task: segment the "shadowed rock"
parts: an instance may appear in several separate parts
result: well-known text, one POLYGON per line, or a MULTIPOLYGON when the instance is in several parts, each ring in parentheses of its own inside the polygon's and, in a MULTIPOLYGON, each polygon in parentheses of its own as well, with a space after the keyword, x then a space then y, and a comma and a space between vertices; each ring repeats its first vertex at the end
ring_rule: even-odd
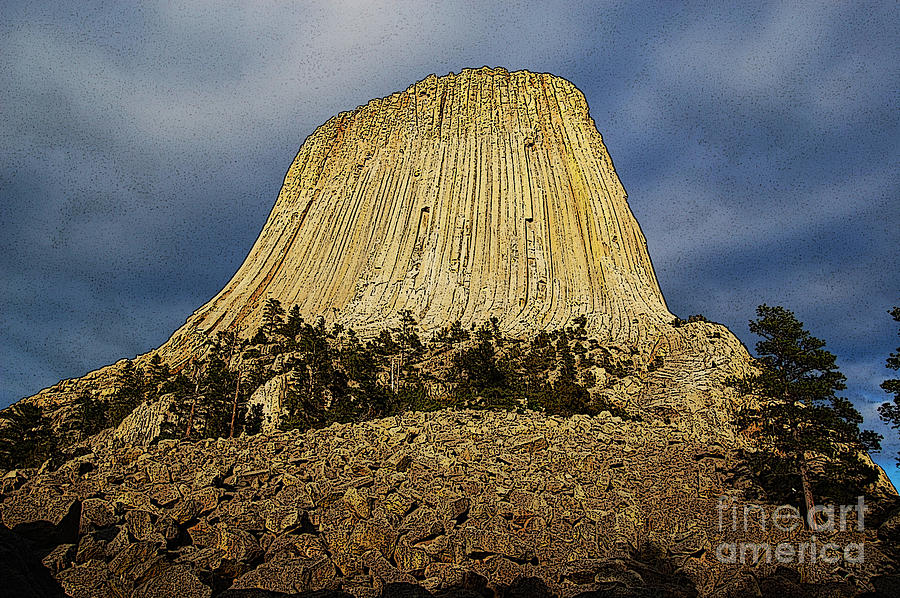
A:
POLYGON ((10 530, 4 524, 0 522, 0 594, 7 596, 15 596, 19 598, 62 598, 66 596, 60 585, 53 577, 50 570, 42 564, 40 559, 28 541, 10 530))

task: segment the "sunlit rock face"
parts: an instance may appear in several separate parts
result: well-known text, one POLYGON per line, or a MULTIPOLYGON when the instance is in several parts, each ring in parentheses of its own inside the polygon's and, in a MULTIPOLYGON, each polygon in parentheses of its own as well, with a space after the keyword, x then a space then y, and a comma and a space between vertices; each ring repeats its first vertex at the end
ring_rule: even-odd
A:
POLYGON ((249 332, 259 324, 265 300, 276 297, 286 306, 297 304, 305 316, 349 325, 363 335, 396 321, 398 311, 409 309, 425 331, 459 320, 466 326, 497 317, 504 332, 515 335, 559 327, 584 313, 590 330, 602 338, 637 344, 658 325, 671 320, 653 271, 644 237, 627 204, 626 196, 581 92, 567 80, 548 74, 482 68, 440 77, 432 75, 404 90, 331 118, 306 140, 287 172, 275 206, 245 262, 222 291, 198 310, 172 339, 170 348, 187 343, 192 331, 212 332, 237 327, 249 332))
MULTIPOLYGON (((411 412, 306 432, 278 430, 291 378, 290 353, 274 353, 262 342, 234 358, 237 366, 259 367, 273 375, 248 397, 262 417, 260 434, 186 442, 160 438, 175 394, 142 403, 119 424, 70 446, 68 462, 35 470, 0 472, 0 521, 15 532, 42 531, 43 563, 70 596, 171 595, 206 598, 225 590, 293 593, 340 588, 353 596, 392 598, 391 583, 408 582, 441 596, 465 595, 559 597, 583 595, 734 597, 747 595, 842 596, 895 585, 897 513, 881 522, 878 514, 897 500, 886 476, 865 492, 871 529, 818 535, 819 543, 865 544, 865 562, 836 566, 813 563, 734 565, 717 556, 718 548, 736 540, 754 543, 807 542, 812 533, 754 526, 741 535, 722 520, 721 500, 735 506, 761 495, 745 458, 755 447, 735 425, 735 412, 748 403, 728 382, 753 368, 747 350, 726 327, 698 318, 674 323, 661 295, 640 230, 582 95, 571 83, 552 75, 479 69, 424 80, 398 93, 332 118, 306 140, 290 168, 270 217, 243 265, 222 291, 197 311, 160 349, 134 359, 143 368, 157 352, 172 368, 197 378, 191 400, 202 406, 198 369, 189 360, 204 357, 204 340, 226 329, 253 336, 268 298, 299 307, 304 317, 352 327, 365 337, 395 323, 400 310, 410 310, 425 334, 458 320, 466 327, 494 318, 511 346, 539 330, 560 328, 582 315, 588 323, 578 367, 594 381, 590 394, 621 411, 563 417, 528 410, 411 412)), ((125 360, 76 379, 63 381, 26 400, 42 406, 62 434, 73 427, 72 403, 85 391, 110 401, 125 360)), ((451 354, 440 350, 416 366, 438 379, 451 354)), ((758 504, 770 522, 778 505, 758 504)))
MULTIPOLYGON (((741 343, 724 327, 702 322, 675 329, 655 277, 644 239, 582 93, 569 82, 554 75, 481 68, 441 77, 429 76, 405 90, 333 117, 308 137, 289 169, 273 210, 247 258, 224 289, 192 315, 157 352, 175 370, 205 353, 205 341, 222 330, 235 330, 247 338, 258 328, 266 300, 276 298, 286 307, 297 305, 306 319, 340 323, 365 337, 395 324, 400 310, 410 310, 424 334, 459 320, 465 328, 496 318, 504 336, 526 338, 538 331, 557 329, 584 315, 589 335, 618 355, 628 356, 640 373, 606 389, 620 402, 646 413, 676 414, 701 435, 730 434, 731 397, 721 384, 727 376, 745 373, 750 359, 741 343), (664 358, 664 366, 650 371, 655 360, 664 358)), ((31 400, 53 407, 68 403, 84 389, 111 393, 119 363, 43 391, 31 400)), ((254 395, 267 416, 277 418, 280 393, 273 387, 254 395)), ((147 439, 157 426, 143 423, 133 433, 147 439)), ((136 358, 142 366, 152 353, 136 358)))

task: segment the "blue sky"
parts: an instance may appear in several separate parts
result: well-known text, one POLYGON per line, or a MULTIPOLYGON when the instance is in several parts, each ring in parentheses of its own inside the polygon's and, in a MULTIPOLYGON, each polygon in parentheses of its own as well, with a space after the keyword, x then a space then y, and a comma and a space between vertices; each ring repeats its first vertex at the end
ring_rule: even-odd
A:
MULTIPOLYGON (((683 317, 697 312, 727 325, 752 348, 747 322, 760 302, 787 306, 837 354, 851 397, 874 427, 876 405, 888 397, 877 386, 885 378, 884 359, 900 342, 887 310, 900 303, 898 279, 900 16, 897 3, 679 3, 423 2, 229 3, 2 3, 0 26, 0 290, 0 406, 58 381, 154 348, 228 281, 252 245, 276 197, 284 173, 306 135, 334 114, 406 87, 425 76, 485 65, 550 72, 568 78, 584 92, 644 231, 669 308, 683 317)), ((892 441, 879 459, 897 480, 892 457, 899 447, 892 441)))

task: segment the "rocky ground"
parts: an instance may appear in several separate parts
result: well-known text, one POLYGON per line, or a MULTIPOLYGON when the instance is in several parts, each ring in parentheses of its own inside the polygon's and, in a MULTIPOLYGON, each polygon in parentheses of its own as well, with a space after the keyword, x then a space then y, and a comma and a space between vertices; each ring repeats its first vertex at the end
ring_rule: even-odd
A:
POLYGON ((863 532, 845 532, 842 538, 866 543, 866 561, 860 565, 745 566, 721 564, 715 548, 730 532, 718 530, 717 499, 725 493, 740 499, 741 476, 737 454, 726 446, 687 438, 674 423, 625 421, 606 414, 565 419, 528 412, 443 411, 419 413, 303 433, 278 433, 198 443, 163 441, 146 448, 116 447, 112 434, 100 434, 82 449, 88 452, 53 471, 10 471, 3 477, 0 510, 8 539, 24 538, 69 597, 126 596, 269 596, 327 590, 359 596, 495 596, 743 596, 777 589, 786 595, 849 596, 891 584, 898 517, 863 532))

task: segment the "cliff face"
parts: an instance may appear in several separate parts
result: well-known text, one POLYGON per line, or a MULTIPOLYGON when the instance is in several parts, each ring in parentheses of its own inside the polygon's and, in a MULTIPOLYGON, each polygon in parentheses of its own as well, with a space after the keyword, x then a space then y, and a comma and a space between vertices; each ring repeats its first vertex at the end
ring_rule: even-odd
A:
MULTIPOLYGON (((717 520, 720 496, 740 503, 754 494, 745 459, 746 440, 734 428, 734 411, 743 401, 725 381, 748 373, 751 361, 743 345, 722 325, 701 321, 672 326, 639 228, 580 91, 552 75, 479 68, 424 81, 329 120, 307 139, 286 175, 283 188, 259 238, 232 281, 155 352, 176 369, 199 353, 203 337, 226 329, 252 335, 268 298, 298 305, 304 317, 342 323, 365 336, 394 323, 398 310, 410 310, 425 333, 458 320, 466 327, 496 317, 507 340, 566 325, 579 315, 587 316, 582 362, 589 364, 595 394, 623 411, 626 420, 606 412, 562 418, 538 412, 445 411, 402 415, 299 433, 275 431, 289 375, 289 355, 255 351, 275 375, 248 397, 266 418, 258 435, 181 442, 157 439, 174 393, 140 404, 120 425, 73 444, 69 462, 0 475, 0 519, 14 534, 43 539, 45 565, 71 596, 233 596, 238 592, 333 591, 336 597, 408 596, 413 583, 421 596, 543 596, 606 595, 635 596, 850 595, 894 582, 898 515, 865 532, 818 534, 821 542, 866 542, 865 562, 832 568, 819 563, 730 565, 716 555, 717 546, 739 539, 717 520)), ((74 380, 64 381, 29 399, 61 422, 83 390, 110 399, 121 362, 74 380)), ((740 540, 807 542, 809 533, 781 534, 765 526, 740 540)), ((893 501, 897 493, 882 479, 879 489, 893 501)))
MULTIPOLYGON (((286 307, 296 304, 309 321, 322 316, 328 324, 339 322, 365 336, 394 324, 400 310, 410 310, 424 333, 460 320, 465 328, 496 318, 507 337, 524 337, 542 329, 556 329, 584 314, 589 335, 632 354, 645 372, 610 389, 625 405, 680 414, 689 425, 718 435, 732 408, 720 384, 724 377, 744 372, 749 358, 740 342, 726 329, 709 325, 673 328, 648 255, 646 244, 581 91, 555 75, 482 68, 442 77, 430 76, 405 90, 333 117, 309 136, 292 163, 271 214, 244 263, 221 292, 194 313, 157 352, 176 369, 201 352, 203 339, 230 328, 249 338, 260 323, 265 300, 276 297, 286 307), (645 366, 665 356, 666 366, 650 374, 645 366)), ((76 380, 64 381, 29 399, 51 409, 68 403, 84 389, 110 395, 118 363, 76 380)), ((267 412, 277 412, 277 397, 257 398, 267 412)), ((128 424, 159 417, 155 411, 130 418, 128 424)), ((151 424, 124 435, 144 435, 151 424)))
POLYGON ((497 317, 504 331, 512 335, 559 327, 581 313, 588 317, 588 327, 602 337, 636 343, 649 328, 670 320, 639 227, 626 204, 626 196, 581 92, 566 80, 551 75, 483 68, 440 77, 432 75, 405 90, 330 119, 306 140, 286 175, 281 192, 261 234, 242 266, 224 289, 189 319, 168 344, 170 350, 185 343, 193 330, 212 332, 240 326, 246 332, 258 325, 265 300, 276 297, 286 306, 297 304, 305 316, 339 322, 363 334, 396 320, 398 310, 409 309, 426 331, 460 319, 464 325, 497 317))

